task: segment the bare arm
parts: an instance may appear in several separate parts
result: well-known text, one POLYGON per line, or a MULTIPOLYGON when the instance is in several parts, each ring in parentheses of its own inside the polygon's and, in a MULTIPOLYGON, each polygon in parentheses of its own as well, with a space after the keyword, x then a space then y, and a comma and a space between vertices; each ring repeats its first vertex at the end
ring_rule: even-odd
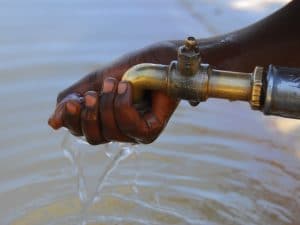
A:
MULTIPOLYGON (((278 11, 252 25, 237 31, 208 39, 200 39, 201 54, 205 61, 210 64, 222 69, 251 72, 256 65, 265 66, 272 64, 293 67, 300 67, 300 1, 294 0, 278 11)), ((178 46, 182 45, 182 41, 172 41, 178 46)))
MULTIPOLYGON (((85 135, 90 144, 101 144, 112 140, 123 141, 150 143, 158 136, 165 126, 177 105, 178 101, 170 98, 163 93, 154 91, 149 100, 148 114, 140 115, 131 103, 132 99, 132 90, 130 85, 120 81, 124 73, 133 65, 146 62, 162 64, 168 64, 177 57, 177 48, 182 45, 182 41, 165 41, 128 54, 102 69, 88 75, 60 93, 57 99, 57 104, 55 112, 49 119, 49 123, 53 128, 57 129, 63 126, 67 128, 75 135, 85 135)), ((264 19, 246 28, 220 36, 199 40, 201 54, 203 61, 221 69, 247 72, 251 72, 256 65, 265 66, 272 64, 293 67, 300 67, 300 1, 294 0, 278 11, 264 19)))

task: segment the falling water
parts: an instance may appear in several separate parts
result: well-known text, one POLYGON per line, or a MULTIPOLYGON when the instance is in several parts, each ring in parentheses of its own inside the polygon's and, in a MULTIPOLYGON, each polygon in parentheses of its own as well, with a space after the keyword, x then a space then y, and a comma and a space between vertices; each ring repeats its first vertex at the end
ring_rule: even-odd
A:
POLYGON ((82 0, 68 1, 63 0, 25 1, 2 0, 0 10, 2 32, 0 38, 1 124, 2 132, 0 136, 1 151, 0 188, 0 225, 77 225, 87 223, 91 225, 113 224, 132 225, 208 224, 219 225, 279 225, 300 224, 300 121, 265 117, 259 113, 251 112, 247 104, 211 100, 194 108, 182 103, 176 111, 165 130, 156 142, 150 145, 140 146, 123 160, 117 158, 122 156, 119 144, 115 143, 93 147, 70 136, 64 138, 64 147, 67 159, 63 156, 60 144, 64 135, 60 131, 51 133, 46 121, 49 114, 54 110, 56 94, 90 71, 112 61, 123 54, 161 40, 180 39, 191 34, 203 39, 212 35, 209 31, 220 34, 244 27, 273 12, 288 0, 273 1, 269 0, 253 1, 264 5, 259 11, 255 6, 246 10, 237 8, 235 3, 247 1, 227 0, 141 1, 137 0, 87 1, 82 0), (75 160, 72 167, 67 160, 75 160))
MULTIPOLYGON (((137 156, 136 147, 135 145, 122 143, 111 142, 102 146, 94 147, 89 145, 84 139, 80 138, 76 138, 72 136, 67 132, 62 142, 62 147, 65 156, 71 163, 76 179, 77 190, 81 205, 81 220, 80 225, 87 225, 87 221, 89 220, 87 213, 88 209, 95 203, 101 201, 101 192, 104 186, 107 179, 111 174, 118 166, 121 161, 134 154, 137 156), (103 155, 103 152, 106 157, 105 162, 101 161, 95 162, 97 163, 106 164, 101 170, 97 171, 98 179, 95 187, 88 188, 89 184, 85 172, 85 166, 90 166, 84 164, 89 164, 87 157, 89 154, 93 157, 98 154, 99 155, 103 155)), ((134 192, 138 192, 137 186, 135 185, 138 175, 138 171, 137 169, 132 187, 134 192)))

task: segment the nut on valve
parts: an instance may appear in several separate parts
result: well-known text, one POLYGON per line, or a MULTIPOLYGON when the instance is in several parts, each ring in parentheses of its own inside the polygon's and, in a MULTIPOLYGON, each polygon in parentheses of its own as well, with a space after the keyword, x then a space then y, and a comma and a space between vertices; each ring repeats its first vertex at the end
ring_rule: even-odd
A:
POLYGON ((197 41, 194 37, 188 37, 185 41, 183 46, 179 47, 178 52, 178 68, 182 76, 192 76, 196 74, 199 69, 201 60, 200 52, 197 41))

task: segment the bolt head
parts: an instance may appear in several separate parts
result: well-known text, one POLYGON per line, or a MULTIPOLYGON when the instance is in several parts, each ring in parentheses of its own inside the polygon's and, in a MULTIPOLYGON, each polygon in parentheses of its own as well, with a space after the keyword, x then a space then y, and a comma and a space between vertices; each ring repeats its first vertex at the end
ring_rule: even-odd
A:
POLYGON ((184 43, 185 47, 189 50, 196 49, 198 47, 197 44, 197 40, 195 39, 196 38, 191 36, 186 38, 184 43))

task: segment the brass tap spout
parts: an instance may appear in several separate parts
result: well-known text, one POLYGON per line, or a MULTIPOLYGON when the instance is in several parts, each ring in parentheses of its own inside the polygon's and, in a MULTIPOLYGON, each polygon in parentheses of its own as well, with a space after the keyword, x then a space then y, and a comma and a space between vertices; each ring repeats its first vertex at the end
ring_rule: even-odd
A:
POLYGON ((163 91, 167 90, 168 68, 170 66, 164 65, 155 64, 147 63, 142 63, 144 64, 139 64, 132 67, 128 70, 125 73, 122 78, 122 80, 124 80, 128 81, 132 84, 133 90, 133 102, 137 103, 138 102, 142 100, 143 96, 145 90, 161 90, 163 91))
MULTIPOLYGON (((197 101, 205 101, 208 97, 221 98, 232 100, 250 101, 253 106, 251 98, 255 81, 253 80, 254 76, 250 73, 242 73, 217 70, 212 69, 208 64, 201 64, 200 52, 195 38, 190 37, 186 39, 185 44, 178 49, 178 60, 170 62, 170 65, 162 65, 146 63, 133 66, 123 75, 122 79, 130 82, 133 87, 133 102, 137 103, 137 102, 141 101, 144 95, 144 91, 149 90, 160 90, 175 98, 197 101)), ((261 70, 258 69, 254 74, 260 74, 261 70)))
POLYGON ((197 72, 197 76, 188 76, 182 75, 179 71, 177 61, 173 61, 169 66, 165 65, 146 63, 136 65, 132 67, 123 75, 122 79, 131 82, 133 89, 133 102, 137 103, 143 99, 144 93, 147 90, 158 90, 163 91, 176 98, 198 101, 204 101, 209 97, 216 98, 220 98, 232 100, 250 101, 252 95, 254 82, 252 73, 243 73, 217 70, 211 69, 209 65, 202 63, 197 72))
POLYGON ((199 102, 206 101, 209 97, 245 101, 249 102, 252 109, 262 111, 267 115, 277 115, 292 118, 300 118, 300 82, 300 69, 295 69, 275 67, 271 65, 267 74, 262 67, 256 67, 252 73, 247 73, 217 70, 213 69, 207 64, 202 64, 199 49, 195 38, 190 37, 186 39, 185 44, 178 49, 178 57, 177 61, 173 61, 168 65, 162 65, 145 63, 134 66, 125 73, 122 79, 131 82, 133 89, 133 100, 135 104, 143 99, 144 91, 149 90, 158 90, 166 92, 171 97, 199 102))

